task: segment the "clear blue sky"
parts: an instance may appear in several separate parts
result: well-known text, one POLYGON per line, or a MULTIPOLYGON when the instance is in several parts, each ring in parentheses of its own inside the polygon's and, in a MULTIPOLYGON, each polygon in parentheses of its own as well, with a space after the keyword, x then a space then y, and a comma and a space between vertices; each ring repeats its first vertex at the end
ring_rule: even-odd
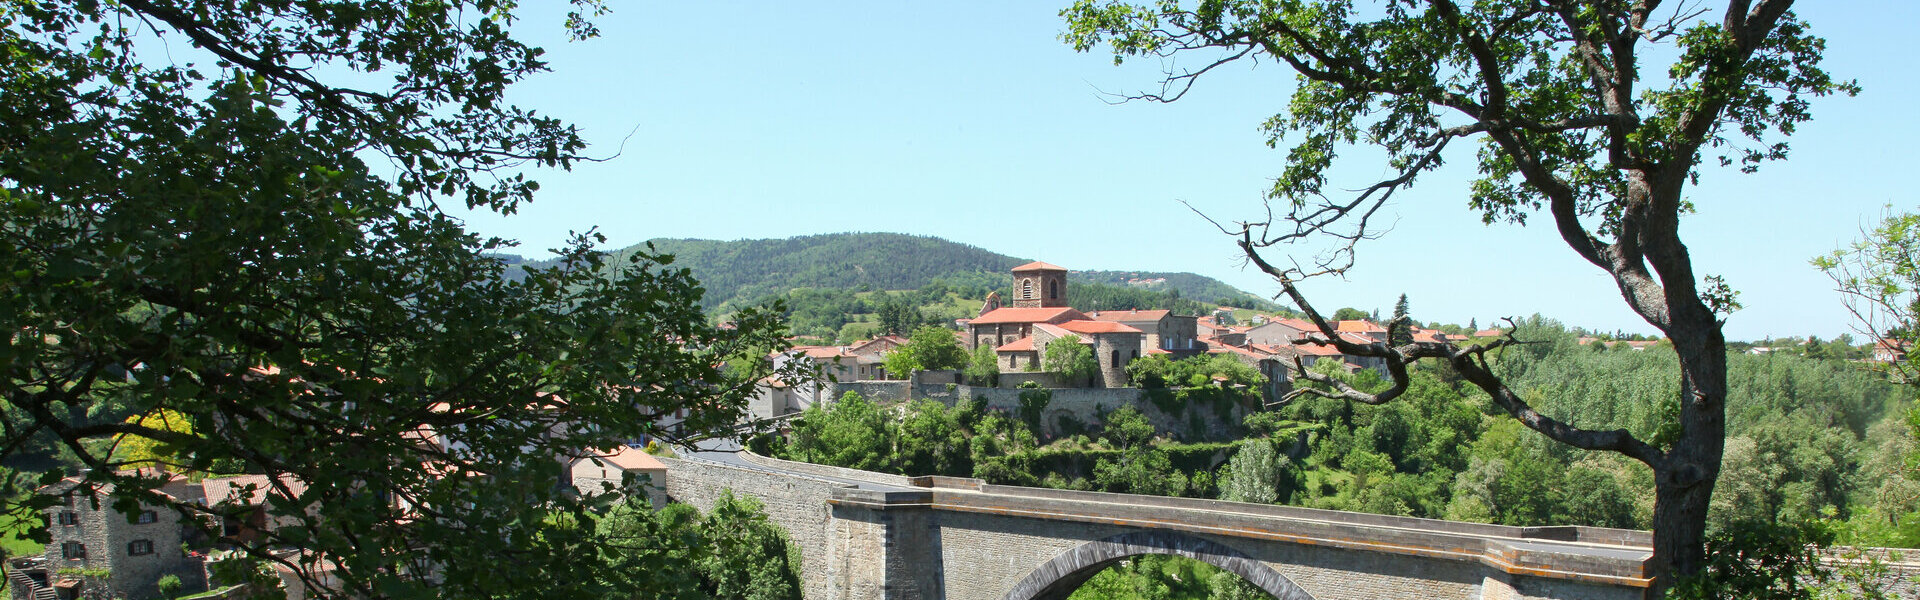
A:
MULTIPOLYGON (((517 26, 548 48, 553 71, 520 86, 515 101, 581 125, 598 154, 618 157, 566 171, 536 172, 543 194, 515 215, 469 214, 468 223, 480 233, 521 240, 523 255, 542 256, 572 231, 598 227, 616 248, 657 237, 770 238, 847 231, 888 231, 935 236, 1076 269, 1187 271, 1212 276, 1257 294, 1272 295, 1278 287, 1240 263, 1233 243, 1180 203, 1185 201, 1223 220, 1255 218, 1268 178, 1282 169, 1283 152, 1267 148, 1257 125, 1286 104, 1292 73, 1270 64, 1235 66, 1204 80, 1189 97, 1175 104, 1110 104, 1110 93, 1149 89, 1158 82, 1158 62, 1114 66, 1105 54, 1077 54, 1057 40, 1059 5, 1032 1, 951 3, 620 3, 600 21, 603 37, 578 44, 561 41, 556 15, 532 14, 517 26)), ((1828 42, 1827 65, 1836 75, 1860 80, 1864 95, 1816 102, 1814 119, 1792 139, 1793 157, 1752 175, 1710 170, 1688 194, 1699 210, 1682 227, 1700 273, 1725 275, 1746 307, 1727 322, 1730 339, 1847 333, 1850 322, 1831 286, 1806 260, 1855 239, 1887 206, 1914 211, 1920 200, 1909 184, 1920 126, 1920 68, 1913 59, 1906 28, 1920 19, 1920 3, 1805 2, 1799 11, 1828 42)), ((1387 310, 1405 292, 1418 319, 1463 323, 1538 312, 1578 326, 1652 333, 1623 304, 1607 277, 1576 259, 1547 226, 1482 225, 1464 204, 1472 157, 1461 153, 1448 171, 1429 176, 1390 206, 1398 225, 1386 237, 1365 246, 1349 278, 1310 281, 1304 288, 1317 306, 1387 310)), ((1357 153, 1337 186, 1356 187, 1382 167, 1357 153)))

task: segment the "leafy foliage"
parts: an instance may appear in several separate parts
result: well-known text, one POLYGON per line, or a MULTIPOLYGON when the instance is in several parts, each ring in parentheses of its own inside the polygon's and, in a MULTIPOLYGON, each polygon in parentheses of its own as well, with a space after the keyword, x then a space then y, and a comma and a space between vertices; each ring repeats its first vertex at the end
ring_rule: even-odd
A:
POLYGON ((1561 3, 1420 1, 1404 2, 1205 0, 1195 3, 1080 0, 1065 9, 1066 41, 1082 52, 1106 45, 1117 63, 1139 57, 1169 61, 1199 53, 1201 67, 1167 72, 1160 91, 1137 97, 1169 102, 1184 96, 1199 77, 1237 59, 1274 60, 1298 76, 1286 109, 1263 124, 1271 145, 1287 147, 1287 161, 1268 192, 1267 220, 1242 222, 1229 232, 1249 260, 1278 281, 1295 305, 1312 312, 1295 282, 1309 276, 1342 273, 1353 266, 1356 245, 1381 233, 1379 213, 1398 193, 1441 166, 1454 142, 1478 143, 1479 178, 1468 191, 1468 208, 1490 224, 1546 215, 1570 251, 1614 280, 1627 306, 1676 343, 1681 388, 1660 439, 1577 427, 1539 413, 1491 372, 1479 350, 1453 345, 1371 347, 1334 341, 1345 352, 1382 359, 1391 367, 1392 386, 1366 393, 1326 375, 1318 378, 1346 398, 1392 401, 1411 385, 1405 364, 1439 358, 1487 393, 1495 405, 1541 434, 1576 448, 1616 452, 1656 471, 1654 596, 1679 576, 1705 569, 1704 523, 1727 432, 1722 412, 1728 396, 1722 316, 1738 307, 1734 291, 1716 276, 1696 272, 1677 223, 1691 208, 1683 190, 1698 180, 1703 156, 1748 172, 1788 155, 1787 137, 1809 118, 1810 98, 1859 92, 1857 84, 1833 79, 1821 66, 1825 43, 1791 12, 1792 0, 1729 0, 1720 14, 1686 5, 1604 0, 1561 3), (1329 183, 1340 154, 1358 144, 1384 155, 1385 176, 1360 185, 1329 183), (1323 254, 1281 268, 1263 257, 1260 249, 1311 241, 1331 243, 1323 254), (1671 42, 1673 61, 1666 69, 1646 63, 1647 47, 1671 42))
POLYGON ((1000 372, 997 355, 991 346, 983 344, 978 347, 971 353, 964 373, 968 382, 972 385, 985 386, 992 386, 997 384, 998 376, 1000 372))
POLYGON ((1181 556, 1150 554, 1129 558, 1099 572, 1068 596, 1068 600, 1265 600, 1272 597, 1239 576, 1206 563, 1181 556))
POLYGON ((1099 363, 1091 348, 1082 342, 1078 336, 1069 335, 1049 341, 1045 346, 1042 358, 1042 363, 1046 371, 1060 374, 1064 381, 1081 382, 1099 373, 1099 363))
POLYGON ((801 596, 799 550, 779 527, 768 520, 760 503, 752 498, 735 497, 731 490, 724 491, 704 517, 694 506, 673 503, 657 511, 635 496, 579 527, 608 542, 599 553, 578 557, 584 562, 604 562, 610 578, 594 580, 571 580, 563 587, 575 587, 588 598, 659 598, 673 600, 798 600, 801 596))
POLYGON ((891 376, 905 378, 915 371, 943 369, 965 369, 972 358, 960 345, 953 332, 944 328, 928 326, 915 330, 908 342, 896 348, 885 356, 885 367, 891 376))
MULTIPOLYGON (((511 37, 512 2, 344 3, 301 0, 165 3, 130 1, 0 5, 0 155, 0 323, 12 336, 4 351, 4 451, 60 446, 69 463, 31 480, 17 474, 5 483, 15 511, 44 507, 51 499, 17 493, 71 474, 118 505, 169 505, 198 523, 211 509, 156 494, 165 478, 122 469, 155 459, 194 472, 262 474, 307 486, 261 489, 269 518, 291 522, 241 550, 309 573, 331 563, 346 596, 533 597, 558 593, 548 579, 498 565, 549 565, 566 532, 544 514, 583 509, 557 490, 559 459, 645 437, 692 438, 724 431, 743 415, 757 369, 729 376, 718 365, 785 344, 778 325, 759 311, 741 314, 729 330, 706 324, 698 282, 663 255, 638 251, 614 259, 594 249, 595 234, 576 237, 553 262, 508 282, 496 253, 510 245, 476 236, 438 208, 448 201, 510 213, 539 187, 514 171, 524 165, 566 168, 585 145, 573 126, 506 102, 509 86, 546 69, 539 50, 511 37), (155 441, 142 456, 115 456, 113 441, 155 441), (690 416, 676 428, 662 428, 657 418, 683 410, 690 416), (305 550, 296 561, 268 549, 305 550), (153 35, 192 43, 152 43, 153 35)), ((598 2, 577 0, 569 33, 590 37, 598 2)))
POLYGON ((1256 387, 1266 384, 1266 377, 1256 369, 1227 354, 1203 354, 1176 360, 1164 354, 1153 354, 1129 362, 1127 369, 1129 377, 1136 386, 1151 389, 1166 387, 1196 387, 1214 384, 1214 377, 1221 377, 1229 385, 1256 387))

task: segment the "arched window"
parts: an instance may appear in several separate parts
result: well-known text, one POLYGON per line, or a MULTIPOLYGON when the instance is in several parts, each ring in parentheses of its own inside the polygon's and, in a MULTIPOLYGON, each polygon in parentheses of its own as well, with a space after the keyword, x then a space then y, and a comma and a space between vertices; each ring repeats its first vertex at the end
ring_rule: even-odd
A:
POLYGON ((1116 368, 1120 366, 1120 353, 1118 349, 1111 351, 1111 366, 1116 368))
POLYGON ((1059 280, 1049 280, 1047 284, 1048 292, 1048 299, 1055 299, 1059 298, 1059 280))
POLYGON ((1034 299, 1033 284, 1031 279, 1022 279, 1021 299, 1034 299))

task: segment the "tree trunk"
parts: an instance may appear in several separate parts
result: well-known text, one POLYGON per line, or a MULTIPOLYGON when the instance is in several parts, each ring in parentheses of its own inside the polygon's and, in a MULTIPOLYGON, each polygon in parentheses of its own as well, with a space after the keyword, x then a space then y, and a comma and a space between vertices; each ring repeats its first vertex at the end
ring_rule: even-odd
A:
POLYGON ((1679 419, 1681 431, 1661 466, 1655 468, 1655 504, 1652 522, 1655 584, 1649 591, 1649 598, 1660 598, 1673 585, 1675 577, 1696 574, 1707 565, 1704 548, 1707 515, 1720 469, 1725 442, 1726 357, 1725 344, 1719 321, 1702 305, 1678 307, 1674 326, 1669 330, 1682 370, 1679 419))

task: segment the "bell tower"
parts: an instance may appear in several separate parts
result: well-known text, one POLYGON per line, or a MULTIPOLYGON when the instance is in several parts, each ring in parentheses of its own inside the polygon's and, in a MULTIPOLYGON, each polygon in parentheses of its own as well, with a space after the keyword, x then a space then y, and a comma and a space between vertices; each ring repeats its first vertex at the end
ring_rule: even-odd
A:
POLYGON ((1013 282, 1013 296, 1012 307, 1021 308, 1063 307, 1067 305, 1066 300, 1066 268, 1042 262, 1033 262, 1012 268, 1013 282))

